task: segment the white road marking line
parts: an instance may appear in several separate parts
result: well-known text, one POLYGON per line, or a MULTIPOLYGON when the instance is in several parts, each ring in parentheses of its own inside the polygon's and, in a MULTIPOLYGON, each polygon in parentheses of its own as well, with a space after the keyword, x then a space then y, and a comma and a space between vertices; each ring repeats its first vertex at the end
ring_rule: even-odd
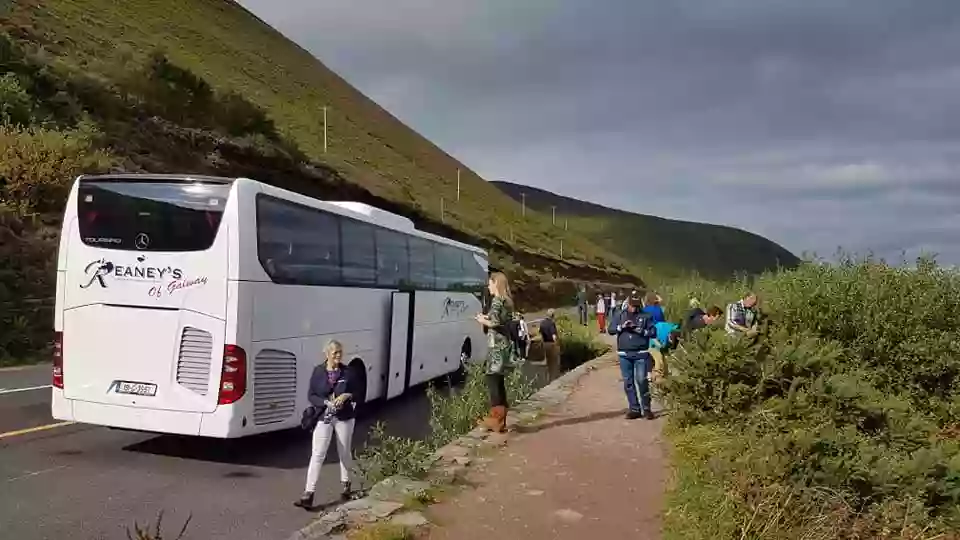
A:
POLYGON ((59 470, 68 467, 67 465, 63 465, 51 468, 38 471, 31 472, 20 476, 7 479, 6 482, 11 482, 51 472, 59 470))
POLYGON ((51 388, 51 385, 42 385, 40 386, 28 387, 20 388, 16 388, 10 389, 0 388, 0 395, 21 392, 39 390, 51 388))

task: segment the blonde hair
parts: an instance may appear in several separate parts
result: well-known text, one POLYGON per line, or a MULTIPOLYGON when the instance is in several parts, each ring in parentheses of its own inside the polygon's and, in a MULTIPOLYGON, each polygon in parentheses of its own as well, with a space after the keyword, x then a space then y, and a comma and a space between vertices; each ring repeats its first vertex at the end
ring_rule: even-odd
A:
POLYGON ((689 302, 689 306, 691 309, 698 308, 701 306, 700 301, 696 298, 691 298, 689 302))
POLYGON ((645 305, 649 306, 657 304, 659 298, 657 294, 651 291, 645 295, 644 302, 645 305))
POLYGON ((501 272, 495 272, 490 274, 489 281, 493 283, 494 295, 497 297, 503 298, 512 302, 512 296, 510 290, 509 283, 506 275, 501 272))
POLYGON ((339 351, 343 352, 343 348, 341 343, 334 339, 330 339, 324 347, 324 356, 325 360, 331 358, 334 352, 339 351))

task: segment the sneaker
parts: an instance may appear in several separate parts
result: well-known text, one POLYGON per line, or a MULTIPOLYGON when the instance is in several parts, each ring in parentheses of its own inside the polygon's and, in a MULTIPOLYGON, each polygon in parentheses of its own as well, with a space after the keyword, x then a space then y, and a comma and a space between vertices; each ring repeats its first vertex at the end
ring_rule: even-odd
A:
POLYGON ((629 420, 637 419, 641 417, 642 413, 638 411, 635 411, 631 410, 626 413, 625 418, 629 420))
POLYGON ((655 416, 651 409, 645 412, 644 417, 648 420, 654 420, 655 418, 655 416))
POLYGON ((351 488, 351 484, 348 480, 342 483, 342 487, 341 498, 343 501, 350 501, 352 493, 351 488))
POLYGON ((306 509, 311 509, 313 506, 314 492, 305 492, 298 501, 294 503, 295 506, 306 509))

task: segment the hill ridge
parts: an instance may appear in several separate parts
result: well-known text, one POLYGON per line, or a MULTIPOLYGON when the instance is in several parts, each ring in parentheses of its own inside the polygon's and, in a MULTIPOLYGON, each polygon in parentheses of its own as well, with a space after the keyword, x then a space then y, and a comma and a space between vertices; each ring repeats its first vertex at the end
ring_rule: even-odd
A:
POLYGON ((800 261, 798 257, 778 243, 757 233, 733 226, 691 221, 637 213, 555 193, 543 188, 502 181, 490 182, 518 202, 524 200, 528 208, 546 213, 556 208, 557 215, 573 221, 575 232, 588 236, 637 265, 652 267, 669 274, 693 271, 712 278, 728 278, 735 273, 759 273, 781 267, 788 268, 796 266, 800 261), (647 242, 631 240, 631 236, 646 238, 647 242), (670 245, 658 245, 664 238, 669 239, 670 245), (622 235, 621 231, 633 231, 637 235, 622 235))

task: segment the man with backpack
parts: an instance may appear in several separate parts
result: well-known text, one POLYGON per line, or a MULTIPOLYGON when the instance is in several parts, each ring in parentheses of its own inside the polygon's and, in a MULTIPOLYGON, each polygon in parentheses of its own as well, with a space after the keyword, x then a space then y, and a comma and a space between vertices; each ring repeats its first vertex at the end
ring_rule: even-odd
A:
POLYGON ((653 367, 650 352, 650 340, 656 336, 656 329, 650 314, 641 311, 642 301, 635 297, 630 299, 627 310, 620 314, 617 326, 617 349, 621 373, 629 409, 626 415, 626 419, 636 419, 642 416, 650 420, 654 419, 649 384, 650 373, 653 367))

